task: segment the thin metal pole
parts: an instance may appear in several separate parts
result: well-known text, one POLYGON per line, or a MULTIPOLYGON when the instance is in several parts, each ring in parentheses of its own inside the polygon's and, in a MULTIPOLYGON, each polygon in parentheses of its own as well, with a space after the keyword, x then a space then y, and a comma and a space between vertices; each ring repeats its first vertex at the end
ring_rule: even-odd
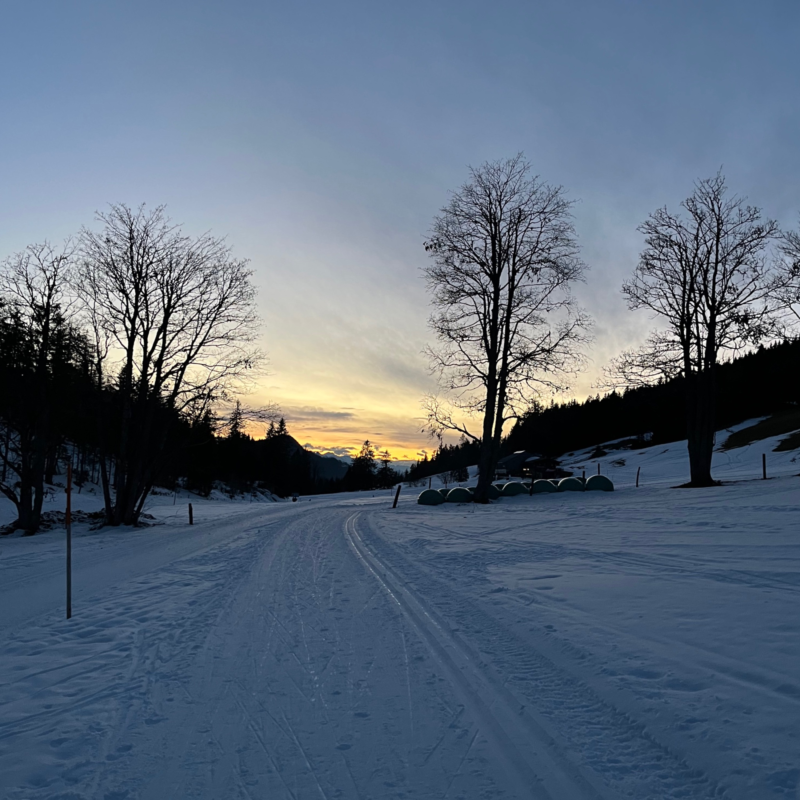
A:
POLYGON ((70 619, 72 615, 72 587, 71 564, 71 496, 72 474, 72 466, 70 461, 67 466, 66 508, 65 520, 66 528, 66 618, 70 619))
POLYGON ((398 484, 392 508, 396 508, 397 506, 398 501, 402 485, 403 484, 398 484))

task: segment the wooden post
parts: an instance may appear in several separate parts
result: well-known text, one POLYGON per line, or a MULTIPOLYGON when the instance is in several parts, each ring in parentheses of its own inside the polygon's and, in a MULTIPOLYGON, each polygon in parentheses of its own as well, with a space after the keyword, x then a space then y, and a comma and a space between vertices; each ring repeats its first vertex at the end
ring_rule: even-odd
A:
POLYGON ((598 461, 597 468, 597 474, 600 475, 600 464, 598 461))
POLYGON ((66 531, 66 618, 70 619, 72 615, 71 601, 72 597, 71 558, 71 495, 72 473, 71 461, 67 466, 66 507, 65 519, 66 531))
POLYGON ((639 486, 639 478, 641 466, 637 468, 636 481, 636 488, 640 487, 639 486))
POLYGON ((584 483, 584 485, 586 481, 585 468, 582 472, 582 480, 584 483))
POLYGON ((393 509, 397 507, 397 505, 402 485, 403 484, 398 484, 396 493, 394 499, 393 505, 392 507, 393 509))
POLYGON ((432 484, 432 477, 429 477, 429 489, 431 488, 432 484))
POLYGON ((190 503, 188 504, 189 518, 189 524, 193 526, 193 511, 192 504, 190 503))
POLYGON ((762 454, 762 479, 766 480, 767 478, 766 465, 766 454, 762 454))

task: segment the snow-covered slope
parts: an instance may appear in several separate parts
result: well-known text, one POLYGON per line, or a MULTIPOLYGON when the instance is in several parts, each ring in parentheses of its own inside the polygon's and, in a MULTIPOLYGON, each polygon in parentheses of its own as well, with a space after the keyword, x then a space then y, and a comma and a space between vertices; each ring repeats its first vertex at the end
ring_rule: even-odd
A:
MULTIPOLYGON (((599 458, 591 458, 594 447, 562 456, 562 466, 579 474, 585 469, 587 475, 594 474, 599 463, 602 473, 611 477, 615 485, 622 486, 635 485, 636 473, 640 468, 640 484, 669 485, 679 485, 689 480, 687 442, 683 440, 675 442, 630 450, 607 449, 608 454, 599 458)), ((786 437, 786 433, 758 441, 743 447, 723 451, 722 446, 730 433, 751 427, 761 418, 746 421, 723 431, 718 432, 712 464, 712 475, 718 480, 727 482, 762 478, 762 455, 767 454, 767 474, 772 477, 800 474, 800 450, 774 452, 774 448, 786 437)))

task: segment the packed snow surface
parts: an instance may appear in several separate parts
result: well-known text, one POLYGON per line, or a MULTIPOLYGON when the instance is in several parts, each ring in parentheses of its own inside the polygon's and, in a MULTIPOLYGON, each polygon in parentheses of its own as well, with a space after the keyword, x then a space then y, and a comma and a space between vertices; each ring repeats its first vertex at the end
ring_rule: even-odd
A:
MULTIPOLYGON (((74 617, 63 619, 64 530, 0 539, 0 797, 9 800, 228 798, 552 798, 799 798, 800 769, 800 478, 791 477, 788 454, 782 477, 758 481, 760 454, 744 459, 728 454, 735 482, 704 490, 671 489, 672 460, 650 454, 649 482, 616 478, 617 491, 508 497, 492 505, 416 506, 417 489, 404 489, 397 509, 389 492, 302 498, 298 503, 195 502, 195 526, 186 525, 185 499, 164 498, 149 509, 162 525, 121 531, 74 526, 74 617)), ((632 456, 616 452, 600 468, 613 476, 611 460, 632 456)), ((587 472, 597 463, 576 453, 587 472)))

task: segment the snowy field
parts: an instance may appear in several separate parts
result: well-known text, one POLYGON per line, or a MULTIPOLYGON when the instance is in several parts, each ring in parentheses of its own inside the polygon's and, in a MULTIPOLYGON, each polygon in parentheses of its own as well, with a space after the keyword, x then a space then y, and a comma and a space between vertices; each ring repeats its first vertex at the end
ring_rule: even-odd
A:
MULTIPOLYGON (((775 454, 769 441, 715 456, 715 475, 730 483, 704 491, 669 488, 687 479, 685 443, 609 454, 600 467, 617 481, 618 492, 507 497, 492 506, 416 506, 416 490, 404 489, 398 509, 391 510, 391 492, 306 498, 296 503, 195 502, 196 525, 186 525, 186 498, 156 497, 149 510, 162 524, 135 532, 74 529, 74 619, 63 620, 63 531, 0 538, 0 796, 5 800, 56 800, 365 798, 654 798, 800 798, 800 481, 794 453, 775 454), (774 479, 760 481, 760 452, 767 452, 774 479), (633 488, 636 466, 642 466, 642 487, 633 488)), ((598 463, 579 452, 573 463, 592 473, 598 463)))

